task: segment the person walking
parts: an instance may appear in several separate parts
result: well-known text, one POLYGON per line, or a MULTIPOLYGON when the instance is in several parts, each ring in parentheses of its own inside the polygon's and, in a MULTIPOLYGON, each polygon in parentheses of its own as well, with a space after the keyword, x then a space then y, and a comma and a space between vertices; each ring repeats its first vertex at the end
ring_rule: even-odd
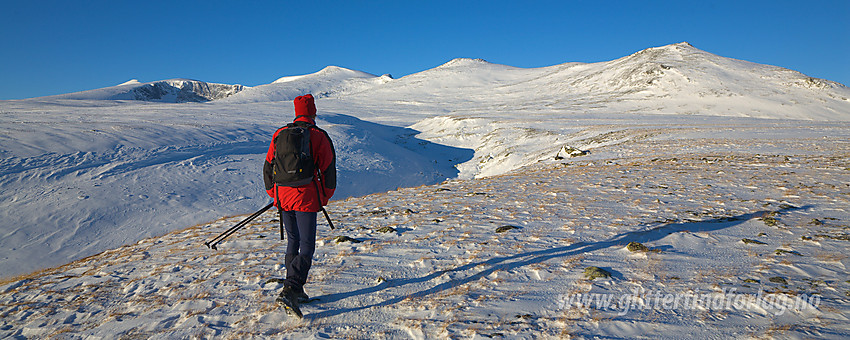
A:
POLYGON ((285 258, 286 277, 278 301, 285 304, 294 303, 297 310, 297 304, 310 299, 304 290, 315 250, 317 223, 317 214, 333 195, 336 188, 336 177, 335 152, 331 139, 325 131, 317 127, 315 120, 317 112, 314 99, 310 93, 293 99, 295 116, 294 122, 277 130, 274 134, 265 159, 263 173, 266 192, 274 199, 274 206, 278 208, 287 239, 285 258), (304 148, 309 149, 310 155, 303 157, 304 152, 284 153, 284 149, 298 148, 299 146, 286 145, 287 140, 296 140, 303 137, 304 141, 296 142, 304 148), (296 171, 285 170, 291 176, 287 177, 282 168, 289 167, 294 161, 295 153, 302 154, 297 162, 307 162, 296 171), (296 173, 305 172, 298 180, 282 183, 282 178, 290 178, 296 173))

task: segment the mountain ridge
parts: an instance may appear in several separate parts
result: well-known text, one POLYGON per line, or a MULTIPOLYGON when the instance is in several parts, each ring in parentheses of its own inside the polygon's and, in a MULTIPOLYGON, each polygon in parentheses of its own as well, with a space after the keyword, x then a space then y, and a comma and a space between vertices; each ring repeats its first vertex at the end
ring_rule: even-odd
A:
POLYGON ((77 99, 132 100, 175 102, 249 103, 286 101, 305 93, 313 93, 318 99, 354 95, 373 100, 408 102, 422 91, 429 91, 430 105, 439 106, 446 98, 463 97, 454 110, 475 111, 494 106, 507 107, 515 106, 572 111, 578 103, 593 103, 610 111, 627 110, 622 103, 628 103, 628 109, 670 114, 691 114, 788 119, 850 120, 850 89, 838 82, 811 77, 791 69, 720 56, 698 49, 686 41, 674 44, 648 48, 614 60, 592 63, 569 62, 545 67, 524 68, 492 63, 480 58, 456 58, 433 68, 394 79, 388 75, 381 76, 337 66, 328 66, 315 73, 280 77, 272 83, 250 87, 239 85, 217 84, 181 78, 145 83, 128 82, 117 86, 43 98, 77 99))
POLYGON ((82 100, 132 100, 171 103, 200 102, 206 102, 224 98, 244 90, 245 86, 238 84, 220 84, 185 78, 174 78, 143 83, 136 79, 114 86, 65 94, 42 97, 32 98, 30 99, 59 99, 82 100))

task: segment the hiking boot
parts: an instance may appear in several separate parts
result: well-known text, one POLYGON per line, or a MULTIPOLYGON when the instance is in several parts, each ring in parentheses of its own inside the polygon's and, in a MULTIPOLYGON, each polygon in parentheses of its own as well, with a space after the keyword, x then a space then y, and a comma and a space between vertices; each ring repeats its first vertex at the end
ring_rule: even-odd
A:
POLYGON ((303 288, 304 287, 301 287, 297 289, 294 289, 294 296, 296 300, 300 303, 305 303, 311 300, 310 299, 309 297, 305 292, 303 288))
POLYGON ((279 298, 283 298, 287 299, 291 301, 296 301, 296 291, 293 287, 289 286, 284 286, 284 288, 280 291, 279 296, 279 298))
POLYGON ((309 297, 304 291, 303 287, 298 288, 291 286, 285 286, 281 291, 279 295, 280 297, 289 299, 289 300, 298 302, 299 303, 304 303, 310 301, 309 297))
POLYGON ((303 316, 296 298, 295 290, 290 286, 285 286, 281 291, 276 301, 282 305, 283 305, 289 315, 294 315, 300 318, 303 316))

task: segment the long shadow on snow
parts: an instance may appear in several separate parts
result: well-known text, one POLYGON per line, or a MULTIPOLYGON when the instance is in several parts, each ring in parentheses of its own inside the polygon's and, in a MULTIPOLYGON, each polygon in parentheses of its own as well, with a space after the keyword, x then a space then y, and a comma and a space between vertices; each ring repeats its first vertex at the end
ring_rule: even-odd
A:
MULTIPOLYGON (((421 298, 476 281, 498 271, 506 271, 537 263, 541 263, 552 259, 578 255, 584 253, 616 246, 621 247, 631 241, 644 242, 652 242, 662 239, 668 235, 679 232, 708 232, 721 230, 738 225, 754 218, 763 216, 771 211, 760 211, 733 217, 727 217, 701 221, 690 221, 663 225, 646 230, 628 232, 617 235, 605 241, 593 242, 580 242, 566 246, 523 253, 510 256, 495 257, 485 261, 472 263, 451 269, 437 271, 426 276, 408 279, 389 280, 376 286, 353 291, 326 295, 317 298, 324 303, 333 302, 361 295, 372 294, 385 289, 430 281, 448 273, 465 271, 481 266, 488 266, 487 268, 469 276, 454 279, 414 293, 388 299, 378 303, 351 308, 324 311, 310 315, 311 318, 323 318, 375 307, 385 307, 412 298, 421 298)), ((809 209, 811 206, 783 208, 774 212, 780 213, 789 211, 809 209)))

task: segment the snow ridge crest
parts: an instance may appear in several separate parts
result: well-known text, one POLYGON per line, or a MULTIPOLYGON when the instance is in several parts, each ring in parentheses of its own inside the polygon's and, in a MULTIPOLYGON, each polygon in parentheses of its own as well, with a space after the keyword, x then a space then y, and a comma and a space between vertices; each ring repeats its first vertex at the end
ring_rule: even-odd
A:
POLYGON ((456 58, 437 67, 439 68, 443 68, 463 66, 468 66, 487 65, 492 64, 484 59, 478 58, 456 58))

